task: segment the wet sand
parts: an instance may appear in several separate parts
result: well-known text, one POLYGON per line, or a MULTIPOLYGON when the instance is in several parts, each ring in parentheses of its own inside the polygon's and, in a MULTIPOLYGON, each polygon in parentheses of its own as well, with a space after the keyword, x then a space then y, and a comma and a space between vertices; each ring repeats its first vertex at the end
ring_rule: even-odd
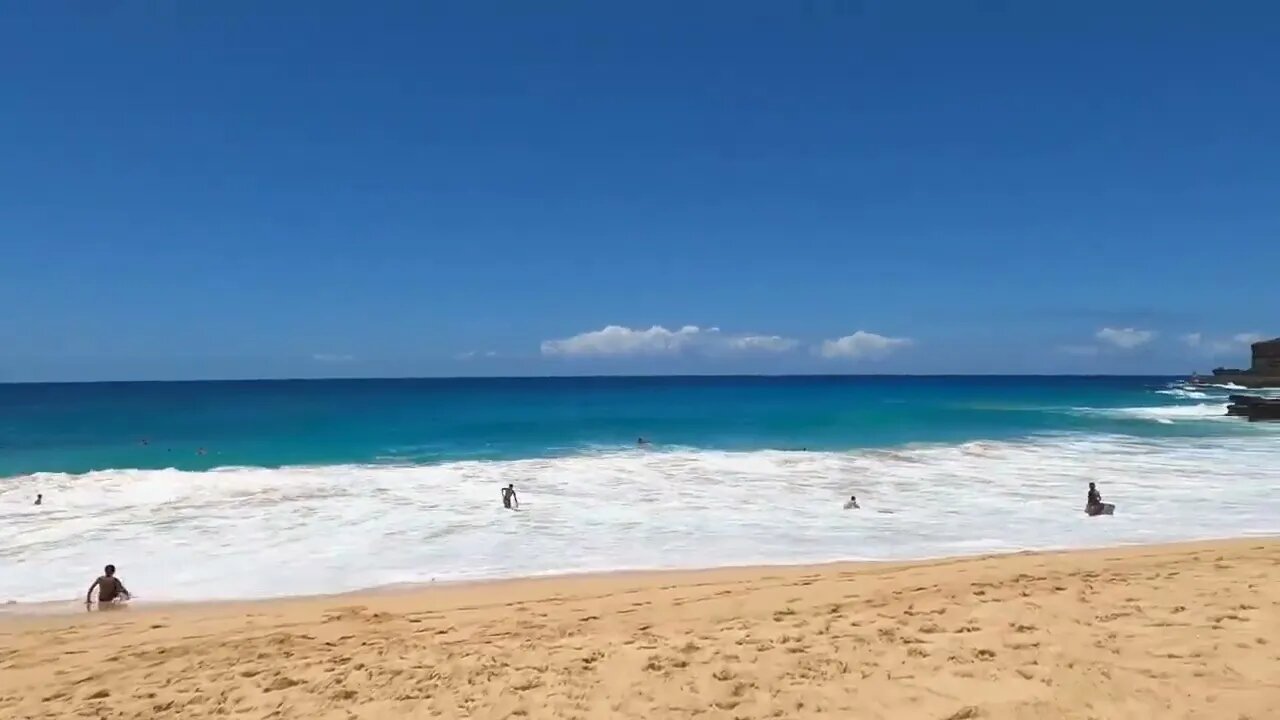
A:
POLYGON ((967 718, 1253 719, 1276 717, 1280 696, 1280 539, 1256 539, 1137 548, 976 558, 901 564, 856 564, 559 577, 247 603, 147 607, 144 603, 113 612, 0 617, 0 718, 427 718, 862 718, 956 720, 967 718))

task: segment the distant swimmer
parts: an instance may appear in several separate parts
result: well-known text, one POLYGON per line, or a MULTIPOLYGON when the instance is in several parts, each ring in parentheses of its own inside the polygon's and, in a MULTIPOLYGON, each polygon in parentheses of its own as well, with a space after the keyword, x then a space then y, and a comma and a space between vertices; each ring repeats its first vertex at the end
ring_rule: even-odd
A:
POLYGON ((93 589, 98 588, 98 606, 100 610, 116 606, 132 596, 115 574, 116 569, 114 565, 109 564, 104 567, 104 575, 96 579, 90 587, 86 594, 86 607, 92 606, 93 589))
POLYGON ((849 500, 844 504, 843 508, 847 510, 850 509, 861 509, 856 499, 856 496, 851 495, 849 500))
POLYGON ((507 509, 518 509, 519 505, 513 483, 508 485, 508 486, 502 489, 502 498, 503 506, 507 509))
POLYGON ((35 500, 34 505, 38 505, 36 506, 42 505, 42 501, 43 495, 41 494, 37 494, 37 496, 35 500))
POLYGON ((207 450, 202 447, 197 450, 197 455, 201 455, 202 456, 207 454, 207 450))
POLYGON ((636 443, 639 446, 649 445, 651 443, 643 437, 638 437, 636 443))

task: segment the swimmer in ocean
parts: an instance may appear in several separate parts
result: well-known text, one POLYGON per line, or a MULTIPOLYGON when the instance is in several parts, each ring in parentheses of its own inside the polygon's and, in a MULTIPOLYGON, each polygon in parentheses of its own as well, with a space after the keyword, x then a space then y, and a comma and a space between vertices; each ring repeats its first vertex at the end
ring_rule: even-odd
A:
POLYGON ((519 505, 513 483, 508 485, 508 486, 502 489, 502 500, 504 508, 511 509, 518 509, 519 505))
POLYGON ((860 507, 856 500, 856 496, 851 495, 849 500, 843 505, 844 509, 860 509, 860 507))
POLYGON ((98 588, 98 606, 100 610, 114 606, 131 597, 130 593, 115 575, 116 567, 109 563, 104 569, 104 575, 96 579, 90 587, 86 594, 86 607, 90 607, 92 603, 92 594, 94 589, 98 588))
POLYGON ((38 505, 36 506, 42 505, 42 501, 43 495, 41 494, 37 494, 37 496, 35 500, 34 505, 38 505))

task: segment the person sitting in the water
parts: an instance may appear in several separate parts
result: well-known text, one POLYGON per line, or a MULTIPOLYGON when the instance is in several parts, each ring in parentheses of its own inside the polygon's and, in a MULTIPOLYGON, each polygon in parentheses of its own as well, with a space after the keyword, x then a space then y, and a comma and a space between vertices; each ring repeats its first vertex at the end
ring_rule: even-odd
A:
POLYGON ((36 499, 35 500, 34 505, 42 505, 42 494, 38 494, 36 499))
POLYGON ((1103 509, 1103 504, 1100 493, 1097 489, 1095 483, 1090 481, 1085 510, 1088 515, 1096 515, 1101 513, 1103 509))
POLYGON ((513 484, 509 484, 508 486, 502 489, 502 500, 504 508, 511 509, 518 509, 519 504, 513 484))
POLYGON ((856 496, 851 495, 849 500, 843 505, 844 509, 860 509, 860 507, 856 500, 856 496))
POLYGON ((98 588, 98 605, 100 610, 117 604, 131 597, 129 592, 115 574, 116 569, 114 565, 109 564, 104 567, 104 575, 96 579, 90 587, 86 594, 86 606, 92 606, 92 594, 94 589, 98 588))

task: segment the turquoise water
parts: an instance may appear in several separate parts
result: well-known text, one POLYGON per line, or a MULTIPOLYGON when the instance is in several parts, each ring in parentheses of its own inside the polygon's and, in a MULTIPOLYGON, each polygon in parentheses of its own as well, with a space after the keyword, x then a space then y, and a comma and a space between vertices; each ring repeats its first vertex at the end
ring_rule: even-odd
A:
POLYGON ((259 597, 332 592, 393 584, 603 570, 909 558, 1280 533, 1280 426, 1224 417, 1228 388, 1191 388, 1168 378, 900 377, 806 378, 642 378, 21 385, 0 386, 0 603, 70 602, 109 561, 144 601, 259 597), (1081 510, 1089 481, 1118 509, 1113 517, 1086 518, 1081 510), (520 510, 503 510, 498 490, 512 483, 518 491, 520 510), (842 509, 850 494, 857 494, 862 510, 842 509))
POLYGON ((1155 436, 1230 434, 1239 429, 1225 424, 1159 424, 1143 413, 1105 412, 1127 408, 1189 407, 1209 398, 1169 394, 1170 378, 898 377, 798 377, 794 378, 614 378, 147 383, 0 385, 0 477, 45 471, 77 473, 112 468, 173 468, 199 470, 216 467, 383 463, 431 463, 465 459, 511 459, 566 455, 632 446, 641 435, 659 447, 741 450, 800 448, 835 451, 919 443, 953 443, 982 439, 1008 439, 1053 432, 1120 433, 1155 436))

